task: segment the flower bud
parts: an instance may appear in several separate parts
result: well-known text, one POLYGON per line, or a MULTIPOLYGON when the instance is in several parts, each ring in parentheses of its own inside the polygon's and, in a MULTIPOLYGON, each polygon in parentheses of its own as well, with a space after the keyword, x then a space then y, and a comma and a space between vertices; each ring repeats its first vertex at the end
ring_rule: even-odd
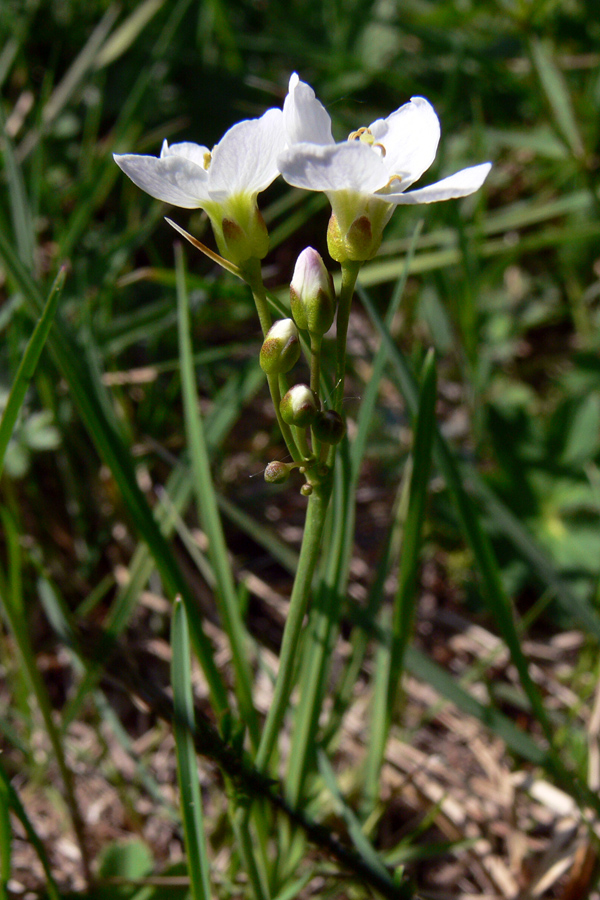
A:
POLYGON ((335 297, 333 281, 319 253, 311 247, 307 247, 298 257, 290 287, 291 307, 294 319, 299 328, 308 330, 311 334, 324 335, 332 325, 335 313, 335 297))
POLYGON ((326 410, 318 414, 313 424, 314 436, 324 443, 333 444, 339 443, 344 437, 346 430, 346 426, 344 421, 338 413, 332 410, 326 410))
POLYGON ((267 483, 284 483, 289 479, 291 468, 288 464, 275 460, 268 464, 264 472, 264 478, 267 483))
POLYGON ((313 488, 312 484, 308 483, 304 483, 306 484, 303 484, 300 490, 301 494, 306 497, 310 496, 313 492, 313 488))
POLYGON ((307 384, 296 384, 286 392, 280 403, 280 411, 282 418, 287 424, 302 427, 306 427, 312 424, 320 410, 320 402, 314 391, 307 384))
POLYGON ((260 352, 260 366, 267 375, 285 374, 296 364, 300 356, 301 348, 297 329, 292 319, 283 319, 275 322, 268 332, 265 339, 260 352))

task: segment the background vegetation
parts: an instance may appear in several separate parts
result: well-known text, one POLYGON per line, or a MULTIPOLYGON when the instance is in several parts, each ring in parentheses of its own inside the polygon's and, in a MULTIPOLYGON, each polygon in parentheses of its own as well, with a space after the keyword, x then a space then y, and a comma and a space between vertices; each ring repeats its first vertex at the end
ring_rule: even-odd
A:
MULTIPOLYGON (((241 0, 126 0, 118 6, 99 0, 0 0, 1 175, 0 186, 0 406, 5 406, 44 303, 50 300, 20 384, 26 390, 14 430, 3 429, 0 675, 0 890, 11 895, 158 897, 197 888, 191 859, 184 863, 172 730, 164 721, 173 597, 182 592, 204 622, 218 670, 232 690, 230 650, 213 597, 214 577, 194 504, 181 400, 174 234, 163 219, 166 210, 126 180, 112 161, 112 152, 157 152, 163 138, 213 145, 233 122, 283 102, 290 72, 297 70, 329 107, 339 139, 418 94, 432 101, 443 124, 439 155, 425 182, 488 158, 495 164, 483 190, 464 201, 396 211, 378 259, 364 267, 350 329, 349 431, 362 444, 346 471, 349 524, 356 498, 356 538, 330 605, 314 612, 300 681, 307 687, 324 608, 333 654, 320 671, 323 715, 309 726, 307 782, 294 796, 310 822, 321 822, 375 872, 405 871, 424 897, 595 897, 599 708, 596 702, 600 624, 600 284, 598 163, 600 124, 600 23, 592 0, 245 2, 241 0), (403 530, 418 372, 431 345, 438 356, 438 426, 416 600, 415 626, 385 757, 379 744, 386 638, 403 530), (371 422, 359 418, 371 384, 377 389, 371 422), (404 286, 398 311, 380 325, 404 286)), ((185 247, 197 389, 241 607, 253 642, 254 702, 261 715, 267 707, 305 503, 293 486, 265 486, 260 472, 283 452, 258 363, 259 330, 249 290, 185 247)), ((254 789, 227 767, 227 752, 244 742, 235 722, 219 722, 226 749, 205 735, 199 766, 214 897, 247 896, 250 888, 226 800, 254 789)), ((317 833, 270 810, 270 836, 291 855, 268 870, 271 896, 365 896, 365 890, 393 891, 361 874, 317 833)), ((325 199, 288 189, 278 181, 261 199, 273 242, 264 275, 282 301, 297 253, 310 242, 325 254, 325 199)), ((175 210, 174 218, 200 239, 212 242, 203 214, 175 210)), ((197 714, 214 723, 205 678, 193 666, 197 714)))

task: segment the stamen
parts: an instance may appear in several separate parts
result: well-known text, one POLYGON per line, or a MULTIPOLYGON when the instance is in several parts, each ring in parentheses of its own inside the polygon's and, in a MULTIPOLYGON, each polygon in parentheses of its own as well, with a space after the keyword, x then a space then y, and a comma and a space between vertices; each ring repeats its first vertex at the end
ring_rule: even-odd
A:
MULTIPOLYGON (((373 144, 374 149, 376 147, 380 149, 382 157, 386 157, 386 149, 382 143, 378 142, 377 142, 373 144)), ((396 176, 394 177, 398 177, 400 176, 396 176)))
POLYGON ((212 156, 210 151, 207 151, 204 155, 203 159, 204 165, 205 170, 208 170, 211 163, 212 156))
POLYGON ((388 188, 392 186, 393 182, 397 180, 400 183, 402 180, 402 176, 396 174, 391 176, 386 186, 388 188))
POLYGON ((348 138, 349 141, 359 139, 363 139, 363 135, 367 134, 371 134, 367 127, 362 127, 357 130, 351 133, 348 138))

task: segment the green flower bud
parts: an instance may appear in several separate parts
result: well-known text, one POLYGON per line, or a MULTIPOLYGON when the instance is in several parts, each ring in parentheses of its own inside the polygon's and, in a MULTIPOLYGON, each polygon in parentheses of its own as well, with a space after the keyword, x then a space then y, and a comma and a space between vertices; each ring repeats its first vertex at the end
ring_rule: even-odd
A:
POLYGON ((260 366, 267 375, 285 374, 294 366, 300 357, 301 349, 298 332, 292 319, 283 319, 275 322, 268 332, 260 352, 260 366))
POLYGON ((272 461, 267 466, 264 473, 264 478, 267 483, 284 483, 289 479, 291 468, 289 465, 279 461, 272 461))
POLYGON ((296 384, 286 392, 280 403, 280 411, 282 418, 287 424, 302 427, 306 427, 312 424, 320 410, 320 402, 314 391, 307 384, 296 384))
POLYGON ((315 335, 324 335, 332 325, 335 313, 335 295, 332 278, 318 252, 308 246, 298 257, 290 287, 291 306, 292 314, 297 325, 315 335))
POLYGON ((313 424, 313 430, 316 438, 324 443, 333 444, 339 443, 344 437, 346 430, 346 426, 344 421, 338 413, 332 410, 326 410, 318 414, 313 424))
POLYGON ((306 497, 310 496, 313 492, 313 487, 310 483, 306 483, 304 484, 303 484, 300 490, 301 494, 306 497))

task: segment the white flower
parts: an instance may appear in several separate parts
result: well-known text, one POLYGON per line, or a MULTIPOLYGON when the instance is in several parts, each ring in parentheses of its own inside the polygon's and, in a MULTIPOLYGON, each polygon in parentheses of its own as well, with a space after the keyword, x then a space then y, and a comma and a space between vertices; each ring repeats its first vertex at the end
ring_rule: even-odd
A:
POLYGON ((279 173, 276 159, 285 146, 282 111, 270 108, 261 118, 241 121, 229 129, 212 151, 204 146, 188 142, 170 145, 164 140, 160 157, 132 154, 114 155, 115 161, 137 186, 157 199, 184 208, 203 208, 210 218, 221 254, 238 264, 251 257, 265 257, 268 246, 268 236, 256 204, 257 194, 269 186, 279 173))
POLYGON ((288 146, 279 157, 280 171, 287 182, 296 187, 325 192, 331 202, 334 222, 330 229, 330 251, 333 237, 335 259, 366 259, 375 254, 381 240, 381 233, 396 205, 419 204, 463 197, 476 191, 483 183, 491 167, 490 163, 469 167, 426 187, 406 192, 434 162, 440 135, 439 120, 432 106, 423 97, 415 97, 390 115, 352 133, 347 142, 335 143, 332 134, 330 117, 310 86, 300 81, 296 72, 291 76, 283 113, 288 146))

